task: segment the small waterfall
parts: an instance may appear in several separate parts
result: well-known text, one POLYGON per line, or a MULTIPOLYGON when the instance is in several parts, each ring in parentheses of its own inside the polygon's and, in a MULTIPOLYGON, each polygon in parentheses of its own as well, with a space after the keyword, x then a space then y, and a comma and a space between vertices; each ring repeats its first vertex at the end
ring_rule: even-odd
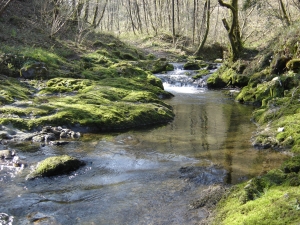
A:
MULTIPOLYGON (((196 92, 207 89, 207 84, 206 82, 207 78, 216 70, 211 70, 209 74, 197 79, 194 79, 193 76, 197 74, 197 71, 191 70, 184 70, 183 67, 184 63, 170 63, 174 66, 174 70, 163 74, 155 74, 156 76, 162 80, 165 90, 170 91, 189 93, 192 92, 196 92)), ((218 67, 218 65, 215 66, 218 67)))

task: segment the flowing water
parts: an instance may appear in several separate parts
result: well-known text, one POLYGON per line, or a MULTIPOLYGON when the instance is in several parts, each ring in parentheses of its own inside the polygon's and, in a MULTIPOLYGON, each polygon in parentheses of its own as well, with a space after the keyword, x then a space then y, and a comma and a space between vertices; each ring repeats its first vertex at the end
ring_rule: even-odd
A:
POLYGON ((6 220, 3 224, 105 224, 126 224, 130 225, 139 224, 199 224, 201 220, 208 216, 207 212, 201 208, 195 209, 191 207, 192 203, 203 195, 204 191, 218 183, 235 184, 271 169, 280 163, 280 158, 276 153, 254 150, 249 140, 256 127, 250 122, 252 108, 234 102, 220 92, 205 89, 205 80, 192 81, 186 76, 187 72, 177 68, 182 64, 175 64, 176 70, 168 73, 158 75, 164 82, 165 89, 176 96, 166 102, 173 106, 176 116, 173 122, 163 126, 110 134, 86 134, 78 141, 74 141, 64 146, 49 146, 41 147, 28 142, 25 149, 22 145, 10 146, 16 149, 20 157, 30 164, 34 164, 47 156, 67 154, 83 159, 88 164, 77 171, 67 175, 31 180, 25 180, 30 168, 18 171, 8 168, 0 168, 0 222, 6 220))

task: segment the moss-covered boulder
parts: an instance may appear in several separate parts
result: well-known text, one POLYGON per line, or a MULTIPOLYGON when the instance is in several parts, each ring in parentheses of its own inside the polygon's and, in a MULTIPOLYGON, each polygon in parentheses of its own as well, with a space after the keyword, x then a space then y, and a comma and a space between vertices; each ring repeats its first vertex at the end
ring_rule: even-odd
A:
POLYGON ((286 68, 287 61, 288 63, 291 58, 284 56, 286 55, 281 56, 283 55, 276 55, 278 56, 274 57, 271 63, 271 74, 281 74, 285 72, 287 67, 286 68))
POLYGON ((218 73, 215 73, 211 75, 207 80, 207 86, 209 89, 218 88, 223 88, 227 85, 226 84, 219 76, 218 73))
POLYGON ((46 177, 65 174, 76 170, 80 167, 84 165, 85 165, 85 163, 73 157, 67 155, 64 155, 60 156, 55 156, 47 158, 44 160, 38 163, 35 169, 32 173, 29 174, 28 179, 33 179, 37 177, 46 177))
POLYGON ((25 65, 20 69, 20 76, 25 79, 34 79, 32 78, 39 79, 47 79, 48 77, 48 68, 47 68, 45 63, 41 62, 33 62, 25 65))
POLYGON ((275 77, 270 81, 257 84, 256 87, 250 87, 254 84, 251 83, 247 86, 243 88, 239 95, 236 98, 237 101, 242 102, 250 102, 254 104, 261 105, 262 105, 263 101, 270 100, 268 99, 279 97, 283 97, 284 93, 284 88, 281 81, 280 77, 275 77))
POLYGON ((300 156, 296 156, 284 162, 282 166, 282 170, 286 173, 290 173, 294 172, 295 173, 299 173, 300 169, 300 156))
POLYGON ((166 61, 165 59, 161 58, 160 59, 154 60, 139 60, 138 62, 134 62, 134 66, 135 65, 145 70, 149 71, 153 73, 158 73, 167 71, 171 71, 174 70, 174 66, 166 61))
POLYGON ((203 77, 204 76, 208 75, 210 72, 210 71, 206 69, 201 69, 203 70, 200 70, 196 73, 197 74, 192 77, 194 79, 198 79, 203 77))
POLYGON ((184 64, 183 66, 184 70, 198 70, 200 69, 208 66, 208 64, 201 60, 192 60, 194 61, 189 61, 184 64))
POLYGON ((249 80, 249 77, 238 73, 237 71, 232 68, 230 68, 226 66, 222 66, 222 67, 208 78, 207 83, 208 88, 223 88, 227 86, 228 87, 243 87, 247 85, 249 80))

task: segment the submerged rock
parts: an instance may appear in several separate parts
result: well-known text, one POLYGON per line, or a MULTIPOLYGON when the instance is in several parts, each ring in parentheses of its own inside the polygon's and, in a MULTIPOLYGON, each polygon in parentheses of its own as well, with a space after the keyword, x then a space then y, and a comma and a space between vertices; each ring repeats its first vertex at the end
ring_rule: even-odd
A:
POLYGON ((48 69, 45 63, 41 62, 35 62, 28 65, 24 66, 20 69, 20 76, 26 79, 43 78, 47 78, 48 74, 48 69))
POLYGON ((34 171, 28 175, 27 179, 33 179, 37 177, 46 177, 64 174, 77 170, 77 169, 85 164, 84 162, 73 157, 67 155, 64 155, 60 156, 55 156, 47 158, 43 161, 39 162, 34 171))
POLYGON ((27 225, 28 224, 44 225, 47 224, 59 224, 56 219, 52 215, 48 215, 40 212, 35 212, 30 214, 26 217, 28 221, 27 225))
POLYGON ((193 166, 183 167, 179 168, 180 178, 185 180, 186 181, 194 183, 196 185, 207 185, 220 184, 224 183, 224 179, 227 172, 223 169, 213 165, 209 166, 201 166, 197 167, 193 166))
POLYGON ((190 203, 190 207, 193 209, 197 209, 203 207, 205 207, 209 209, 214 208, 216 205, 221 199, 225 193, 228 189, 229 188, 224 185, 216 184, 218 185, 213 185, 204 190, 199 198, 190 203))

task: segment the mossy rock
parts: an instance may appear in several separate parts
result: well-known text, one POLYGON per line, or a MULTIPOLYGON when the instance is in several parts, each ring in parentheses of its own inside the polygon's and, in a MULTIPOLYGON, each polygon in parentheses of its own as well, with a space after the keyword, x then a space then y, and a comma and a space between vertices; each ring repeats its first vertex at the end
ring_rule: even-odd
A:
POLYGON ((217 71, 208 78, 207 82, 208 88, 223 88, 227 86, 228 87, 243 87, 247 85, 249 81, 249 77, 238 73, 232 68, 225 65, 224 65, 220 67, 218 71, 217 71))
POLYGON ((198 79, 203 77, 204 76, 208 75, 210 72, 209 70, 205 69, 198 71, 197 74, 192 77, 194 79, 198 79))
POLYGON ((231 68, 237 72, 237 73, 242 74, 247 67, 247 63, 241 60, 239 60, 235 62, 231 67, 231 68))
POLYGON ((37 177, 46 177, 65 174, 76 170, 80 167, 84 165, 85 165, 85 163, 73 157, 67 155, 63 155, 61 156, 55 156, 47 158, 43 161, 39 162, 36 168, 28 177, 29 179, 33 179, 37 177))
POLYGON ((31 62, 33 63, 28 63, 23 66, 20 70, 20 76, 25 79, 47 79, 48 77, 48 69, 45 63, 41 62, 31 62))
POLYGON ((158 60, 139 60, 135 65, 145 70, 149 71, 153 73, 158 73, 166 71, 170 71, 174 70, 174 66, 166 61, 161 59, 156 59, 158 60))
POLYGON ((152 85, 158 87, 163 90, 164 89, 163 84, 161 80, 162 79, 160 79, 155 76, 151 74, 148 74, 147 79, 148 82, 152 85))
POLYGON ((285 161, 282 166, 282 170, 286 173, 290 173, 294 172, 295 173, 299 173, 300 169, 300 156, 296 156, 291 158, 290 159, 285 161))
POLYGON ((249 78, 248 76, 245 76, 238 73, 233 69, 231 68, 227 69, 220 75, 220 76, 223 81, 228 85, 226 86, 242 87, 246 86, 248 84, 249 78))
POLYGON ((200 69, 208 66, 208 64, 201 60, 193 60, 195 61, 190 61, 186 62, 183 66, 184 70, 198 70, 200 69))
POLYGON ((138 59, 136 57, 129 53, 121 53, 120 56, 122 59, 127 60, 131 60, 135 61, 138 59))
POLYGON ((210 89, 219 88, 223 88, 227 85, 226 84, 219 76, 218 73, 215 73, 211 75, 207 80, 207 87, 210 89))
POLYGON ((185 63, 183 67, 185 71, 186 70, 199 70, 200 68, 200 67, 197 62, 188 62, 186 63, 185 63))
POLYGON ((284 88, 281 82, 279 77, 278 79, 270 80, 272 81, 257 84, 254 88, 252 84, 250 84, 243 88, 239 95, 237 96, 236 100, 240 102, 252 102, 253 104, 262 105, 262 102, 271 99, 271 98, 282 97, 284 96, 284 88))
POLYGON ((6 53, 2 54, 0 54, 0 74, 3 74, 8 75, 12 77, 19 77, 20 75, 20 71, 19 71, 26 62, 30 62, 32 59, 26 56, 18 54, 6 53))
POLYGON ((281 55, 274 57, 274 58, 271 63, 271 74, 281 74, 285 72, 287 67, 286 66, 287 62, 289 62, 290 58, 289 58, 285 56, 280 56, 281 55))
POLYGON ((265 188, 265 184, 263 180, 259 178, 254 178, 247 182, 247 183, 245 187, 244 188, 244 194, 240 197, 240 201, 243 203, 246 203, 247 201, 254 200, 258 198, 262 195, 263 189, 265 188))
POLYGON ((102 47, 106 45, 102 42, 98 40, 93 43, 93 47, 102 47))

